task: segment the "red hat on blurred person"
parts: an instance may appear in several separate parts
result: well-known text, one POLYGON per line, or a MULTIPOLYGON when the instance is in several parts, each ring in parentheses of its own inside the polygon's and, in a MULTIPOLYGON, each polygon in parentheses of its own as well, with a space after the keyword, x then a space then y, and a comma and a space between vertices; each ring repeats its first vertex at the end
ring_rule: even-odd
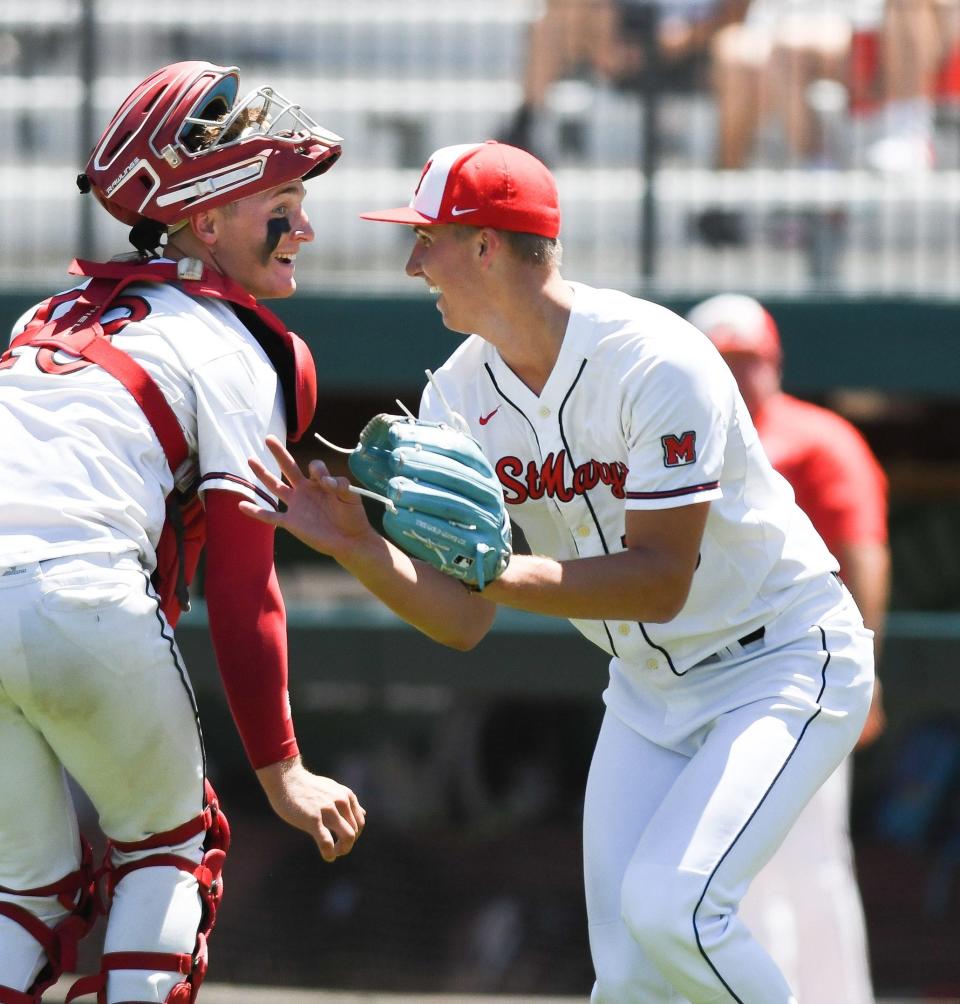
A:
POLYGON ((435 151, 426 164, 411 202, 407 207, 374 211, 361 214, 364 219, 427 226, 446 224, 460 224, 533 234, 552 239, 558 236, 560 228, 559 200, 555 180, 547 167, 533 155, 519 148, 490 140, 484 143, 448 146, 435 151))
POLYGON ((706 335, 722 354, 737 352, 751 354, 779 364, 782 357, 782 348, 776 323, 768 311, 754 298, 740 294, 725 293, 711 297, 694 306, 687 315, 687 320, 706 335))

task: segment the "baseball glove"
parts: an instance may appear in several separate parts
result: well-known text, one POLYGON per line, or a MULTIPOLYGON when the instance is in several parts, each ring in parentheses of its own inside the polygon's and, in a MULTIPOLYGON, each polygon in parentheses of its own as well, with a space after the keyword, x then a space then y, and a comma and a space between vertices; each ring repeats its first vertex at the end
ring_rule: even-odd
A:
POLYGON ((479 591, 505 571, 512 553, 510 522, 499 480, 476 440, 446 424, 418 420, 414 417, 379 414, 366 425, 348 463, 351 471, 364 487, 387 503, 383 524, 386 535, 405 551, 479 591))

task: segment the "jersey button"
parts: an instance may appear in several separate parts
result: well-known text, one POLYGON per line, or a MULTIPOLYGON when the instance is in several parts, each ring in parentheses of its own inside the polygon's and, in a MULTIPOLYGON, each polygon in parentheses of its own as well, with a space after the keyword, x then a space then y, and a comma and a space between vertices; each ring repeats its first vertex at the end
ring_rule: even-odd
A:
POLYGON ((646 661, 646 667, 650 670, 654 670, 658 668, 659 664, 658 659, 651 658, 646 661))
POLYGON ((577 530, 577 534, 581 537, 585 537, 590 535, 590 527, 586 525, 580 525, 577 530))
POLYGON ((631 626, 627 623, 621 623, 618 628, 618 631, 620 634, 625 636, 630 634, 631 626))
POLYGON ((539 415, 544 418, 549 417, 551 413, 550 409, 546 406, 541 406, 539 409, 539 415))

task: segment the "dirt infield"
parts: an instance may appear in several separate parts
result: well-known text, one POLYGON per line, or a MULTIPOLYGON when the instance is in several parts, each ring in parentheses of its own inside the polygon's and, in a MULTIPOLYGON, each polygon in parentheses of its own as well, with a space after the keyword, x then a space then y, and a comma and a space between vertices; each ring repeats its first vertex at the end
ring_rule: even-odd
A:
MULTIPOLYGON (((379 992, 365 993, 338 991, 321 991, 304 988, 253 987, 214 983, 204 985, 200 995, 201 1004, 586 1004, 586 1000, 578 997, 514 996, 435 994, 399 995, 379 992)), ((51 1004, 61 1004, 73 978, 64 978, 43 997, 51 1004)), ((927 1000, 887 999, 878 999, 877 1004, 960 1004, 947 999, 927 1000)))
MULTIPOLYGON (((200 999, 201 1004, 586 1004, 580 997, 533 997, 474 995, 397 995, 386 993, 361 993, 341 991, 320 991, 303 988, 254 987, 207 983, 201 988, 200 999)), ((63 978, 43 998, 53 1004, 61 1004, 73 978, 63 978)))

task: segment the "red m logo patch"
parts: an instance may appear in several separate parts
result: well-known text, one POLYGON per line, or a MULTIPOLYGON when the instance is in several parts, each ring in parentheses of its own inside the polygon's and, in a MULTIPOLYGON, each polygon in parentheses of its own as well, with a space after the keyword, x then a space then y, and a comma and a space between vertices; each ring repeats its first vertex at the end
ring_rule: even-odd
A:
POLYGON ((691 430, 678 435, 668 434, 661 437, 664 459, 664 466, 669 467, 674 467, 692 464, 696 461, 696 436, 695 431, 691 430))

